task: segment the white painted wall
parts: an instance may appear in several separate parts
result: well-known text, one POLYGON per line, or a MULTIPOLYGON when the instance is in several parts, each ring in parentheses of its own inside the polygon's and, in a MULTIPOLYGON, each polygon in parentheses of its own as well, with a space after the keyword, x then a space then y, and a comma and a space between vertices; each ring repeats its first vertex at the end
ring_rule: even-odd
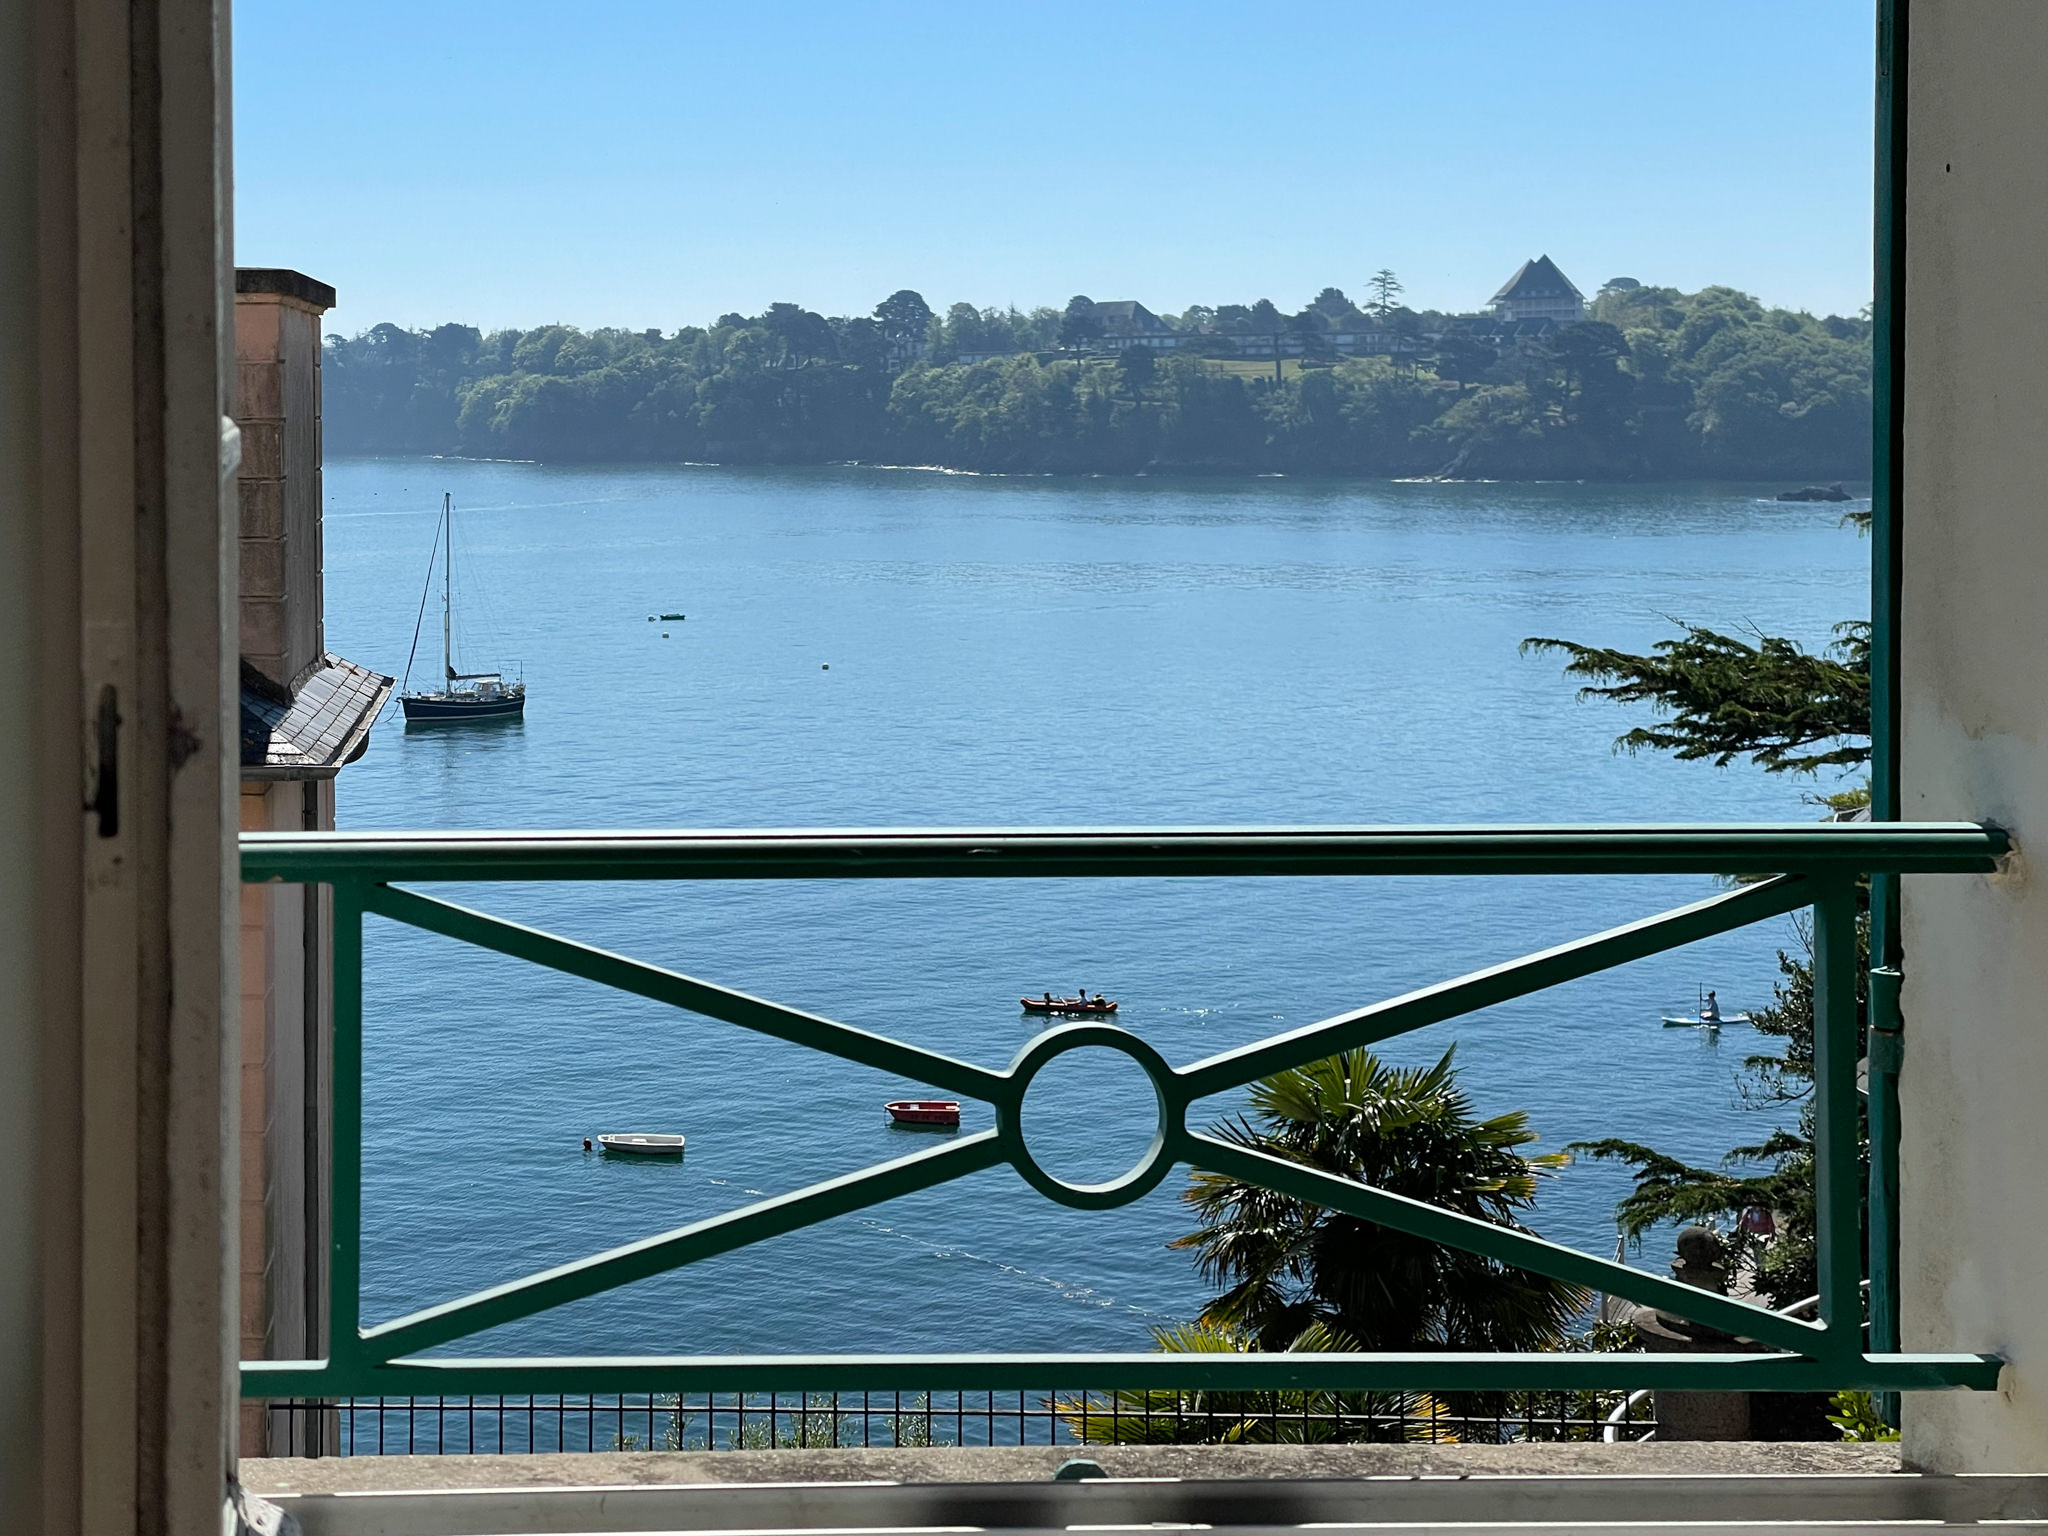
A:
POLYGON ((1902 1219, 1904 1341, 1907 1348, 1993 1350, 2011 1360, 2001 1393, 1908 1396, 1905 1455, 1918 1466, 1955 1470, 2048 1471, 2048 862, 2037 877, 2028 866, 2048 856, 2048 657, 2040 640, 2048 606, 2048 309, 2039 280, 2048 249, 2048 7, 2037 0, 1925 0, 1914 8, 1911 40, 1903 637, 1903 814, 1908 818, 1996 820, 2017 837, 2020 856, 2002 877, 1908 879, 1904 892, 1906 1054, 1903 1072, 1902 1219))
POLYGON ((38 497, 37 420, 35 53, 31 44, 29 0, 0 0, 0 721, 11 723, 0 729, 0 1171, 0 1438, 0 1531, 30 1531, 40 1525, 41 1323, 36 1176, 41 1068, 36 1025, 39 985, 36 907, 38 765, 35 733, 21 725, 35 716, 38 553, 34 534, 38 497))

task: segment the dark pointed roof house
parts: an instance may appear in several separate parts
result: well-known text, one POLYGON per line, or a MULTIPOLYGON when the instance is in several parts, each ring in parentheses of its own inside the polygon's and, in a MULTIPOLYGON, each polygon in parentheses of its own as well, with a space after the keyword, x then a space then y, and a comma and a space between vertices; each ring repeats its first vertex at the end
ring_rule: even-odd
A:
POLYGON ((1546 254, 1524 263, 1489 301, 1496 316, 1505 321, 1548 319, 1560 325, 1574 324, 1584 320, 1584 297, 1546 254))
POLYGON ((1132 346, 1155 348, 1170 347, 1175 334, 1169 326, 1140 302, 1128 300, 1096 303, 1093 310, 1103 326, 1102 345, 1119 351, 1132 346))

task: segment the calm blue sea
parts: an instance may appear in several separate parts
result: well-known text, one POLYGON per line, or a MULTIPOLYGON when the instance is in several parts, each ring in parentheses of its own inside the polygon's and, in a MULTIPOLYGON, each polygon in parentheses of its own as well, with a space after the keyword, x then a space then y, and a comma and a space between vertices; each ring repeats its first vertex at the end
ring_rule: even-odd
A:
MULTIPOLYGON (((406 666, 442 491, 456 498, 458 664, 520 663, 531 692, 523 725, 407 731, 392 713, 339 786, 343 827, 437 828, 1327 823, 1806 818, 1810 783, 1611 752, 1628 715, 1575 700, 1554 659, 1517 653, 1530 634, 1647 647, 1677 618, 1825 641, 1832 622, 1867 612, 1867 548, 1830 507, 1769 502, 1758 486, 1600 487, 979 478, 899 469, 581 468, 361 459, 327 467, 327 640, 341 654, 396 674, 406 666)), ((470 886, 454 898, 797 1006, 996 1066, 1038 1031, 1015 1007, 1019 992, 1089 987, 1122 999, 1121 1021, 1179 1062, 1711 893, 1706 879, 470 886)), ((931 1144, 884 1121, 881 1104, 921 1087, 371 919, 367 963, 366 1318, 376 1321, 931 1144), (681 1164, 625 1164, 584 1154, 583 1136, 637 1128, 687 1133, 681 1164)), ((1134 1207, 1091 1215, 1053 1206, 1001 1169, 502 1329, 453 1353, 1143 1349, 1149 1328, 1192 1316, 1205 1286, 1169 1240, 1189 1228, 1176 1176, 1134 1207)), ((1420 1062, 1452 1047, 1479 1111, 1527 1110, 1547 1146, 1616 1134, 1706 1160, 1766 1129, 1734 1100, 1735 1071, 1757 1037, 1660 1029, 1707 984, 1733 1009, 1766 1002, 1787 920, 1393 1041, 1389 1057, 1420 1062)), ((1056 1172, 1102 1178, 1128 1165, 1149 1132, 1150 1100, 1133 1068, 1088 1075, 1074 1056, 1033 1091, 1028 1130, 1056 1172)), ((1534 1223, 1546 1236, 1607 1252, 1623 1171, 1580 1162, 1546 1188, 1534 1223)), ((437 593, 417 670, 438 667, 437 593)))

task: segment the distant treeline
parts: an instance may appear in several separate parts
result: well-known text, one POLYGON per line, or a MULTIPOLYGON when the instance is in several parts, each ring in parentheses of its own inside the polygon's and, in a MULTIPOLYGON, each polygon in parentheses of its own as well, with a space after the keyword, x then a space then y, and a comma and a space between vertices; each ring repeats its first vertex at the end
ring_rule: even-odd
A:
POLYGON ((1264 472, 1524 478, 1853 478, 1868 473, 1873 362, 1868 321, 1769 309, 1747 295, 1718 286, 1693 294, 1649 286, 1603 289, 1583 322, 1499 348, 1485 320, 1392 310, 1379 318, 1409 340, 1399 357, 1327 358, 1312 345, 1275 380, 1272 365, 1228 360, 1229 336, 1204 350, 1108 352, 1063 330, 1061 311, 978 311, 963 303, 939 318, 912 292, 895 294, 870 317, 828 318, 790 303, 670 334, 558 326, 485 334, 459 323, 416 332, 387 324, 326 342, 324 381, 326 440, 330 453, 443 454, 556 461, 876 462, 1015 472, 1264 472), (1011 347, 1029 348, 973 362, 947 360, 1011 347))

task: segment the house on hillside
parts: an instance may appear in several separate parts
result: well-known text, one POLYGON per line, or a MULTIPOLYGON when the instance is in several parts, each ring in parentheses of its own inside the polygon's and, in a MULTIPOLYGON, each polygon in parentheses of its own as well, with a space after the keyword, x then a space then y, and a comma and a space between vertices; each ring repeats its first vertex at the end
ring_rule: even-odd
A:
POLYGON ((1426 349, 1428 337, 1419 335, 1405 335, 1389 321, 1367 316, 1358 328, 1337 333, 1332 339, 1337 353, 1347 356, 1372 357, 1407 357, 1426 349))
POLYGON ((1523 264, 1489 302, 1496 317, 1503 321, 1550 320, 1559 325, 1576 324, 1584 319, 1584 297, 1546 254, 1523 264))
POLYGON ((1112 301, 1095 304, 1095 312, 1103 326, 1100 344, 1103 348, 1120 352, 1134 346, 1170 351, 1178 343, 1178 334, 1155 314, 1138 301, 1112 301))
POLYGON ((929 338, 897 336, 889 338, 885 343, 883 360, 886 372, 895 373, 915 364, 930 361, 934 352, 929 338))

